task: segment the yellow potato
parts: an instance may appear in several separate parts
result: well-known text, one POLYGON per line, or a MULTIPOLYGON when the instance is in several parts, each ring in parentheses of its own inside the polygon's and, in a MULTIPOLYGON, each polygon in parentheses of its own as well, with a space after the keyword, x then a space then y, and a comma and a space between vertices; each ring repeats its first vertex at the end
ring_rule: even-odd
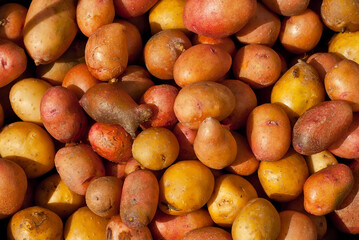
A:
POLYGON ((240 211, 247 203, 250 200, 258 197, 255 189, 252 184, 242 177, 234 174, 224 174, 215 179, 215 187, 212 195, 207 204, 209 213, 214 222, 218 225, 222 227, 228 228, 232 226, 234 220, 240 211))
POLYGON ((355 31, 357 32, 347 32, 339 33, 333 36, 330 41, 329 43, 328 52, 335 53, 350 60, 352 60, 359 64, 359 45, 357 44, 359 40, 359 31, 355 31))
POLYGON ((22 120, 35 123, 43 126, 40 112, 40 103, 43 95, 52 85, 45 81, 40 79, 34 78, 25 78, 15 83, 12 87, 9 94, 10 101, 12 108, 17 116, 22 120))
POLYGON ((37 186, 35 192, 35 196, 34 200, 36 205, 46 208, 54 212, 59 216, 64 219, 68 217, 80 207, 85 204, 85 197, 81 195, 77 194, 69 189, 60 178, 59 174, 55 174, 51 175, 40 182, 37 186))
POLYGON ((309 169, 309 173, 312 174, 321 170, 322 169, 327 167, 331 165, 337 164, 338 162, 334 155, 330 152, 328 150, 324 150, 324 151, 314 154, 308 156, 304 156, 307 163, 308 169, 309 169))
POLYGON ((63 232, 63 224, 61 218, 56 214, 48 209, 37 206, 33 206, 19 211, 12 216, 8 224, 8 231, 7 235, 9 240, 21 240, 25 239, 48 240, 48 239, 55 240, 62 240, 63 232))
POLYGON ((45 130, 36 124, 28 122, 14 122, 4 127, 0 134, 0 154, 2 157, 13 161, 20 165, 24 170, 28 178, 36 178, 50 171, 54 166, 55 149, 53 140, 45 130))

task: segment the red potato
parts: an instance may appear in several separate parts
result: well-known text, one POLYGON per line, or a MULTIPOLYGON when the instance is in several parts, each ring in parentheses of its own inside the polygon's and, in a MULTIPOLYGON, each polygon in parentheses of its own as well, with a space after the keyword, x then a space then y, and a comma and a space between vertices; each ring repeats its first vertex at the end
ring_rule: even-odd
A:
POLYGON ((123 239, 140 240, 152 240, 152 236, 150 231, 148 227, 144 227, 140 229, 136 230, 134 230, 126 226, 122 221, 119 215, 116 215, 111 218, 108 223, 106 227, 106 240, 119 240, 123 239))
POLYGON ((195 154, 193 145, 195 137, 196 137, 198 131, 188 128, 181 123, 180 122, 175 125, 175 126, 172 131, 177 138, 177 139, 179 143, 179 152, 178 159, 182 160, 186 160, 197 159, 197 157, 195 154))
POLYGON ((308 7, 310 0, 263 0, 263 3, 270 9, 274 12, 281 15, 286 16, 290 16, 297 15, 303 12, 308 7))
POLYGON ((120 207, 120 214, 122 222, 126 224, 130 228, 136 230, 140 229, 146 226, 151 222, 155 215, 157 209, 159 196, 159 185, 156 177, 151 171, 147 170, 138 170, 131 173, 126 177, 123 185, 122 192, 120 207))
POLYGON ((158 0, 114 0, 114 2, 116 14, 120 16, 125 18, 136 17, 142 15, 147 12, 150 8, 154 6, 158 0))
POLYGON ((27 57, 23 48, 20 47, 16 44, 9 40, 4 39, 0 39, 0 63, 1 61, 0 68, 0 88, 5 86, 20 76, 26 70, 27 66, 27 57))
POLYGON ((59 141, 64 143, 67 142, 74 142, 79 140, 85 135, 87 128, 87 119, 85 114, 83 110, 79 104, 76 95, 70 90, 61 86, 55 86, 48 89, 42 97, 40 105, 40 109, 41 119, 43 123, 45 128, 50 134, 53 137, 59 141))
POLYGON ((20 4, 16 3, 8 3, 0 6, 0 38, 4 38, 12 41, 18 45, 23 47, 23 29, 27 12, 27 8, 20 4))
POLYGON ((75 145, 68 145, 58 150, 55 156, 55 165, 56 169, 60 176, 62 180, 69 189, 76 193, 81 195, 85 195, 87 189, 90 183, 95 179, 99 177, 105 176, 105 169, 102 160, 92 149, 90 145, 84 144, 79 144, 75 145))

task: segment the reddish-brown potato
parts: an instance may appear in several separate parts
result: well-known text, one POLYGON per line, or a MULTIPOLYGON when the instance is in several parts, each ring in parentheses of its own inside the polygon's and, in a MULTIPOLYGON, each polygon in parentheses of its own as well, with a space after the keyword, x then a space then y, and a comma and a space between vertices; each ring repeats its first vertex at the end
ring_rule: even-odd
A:
POLYGON ((211 227, 213 226, 209 227, 205 227, 194 229, 188 232, 183 236, 182 240, 204 240, 202 239, 211 240, 232 240, 232 237, 230 233, 221 228, 217 227, 211 227))
MULTIPOLYGON (((105 161, 104 164, 105 168, 106 176, 113 176, 118 178, 122 180, 124 180, 126 176, 125 171, 125 167, 126 169, 127 162, 121 162, 117 163, 109 161, 105 161)), ((129 159, 128 161, 130 161, 129 159)))
POLYGON ((283 20, 279 36, 279 40, 286 50, 292 53, 297 54, 301 54, 309 51, 313 49, 317 45, 321 38, 323 30, 323 25, 318 14, 313 11, 307 8, 305 11, 295 16, 287 17, 283 20))
POLYGON ((180 122, 175 125, 175 126, 172 131, 177 138, 177 139, 179 143, 179 153, 178 158, 181 160, 186 160, 197 159, 197 157, 195 154, 193 145, 195 137, 196 137, 197 131, 189 128, 185 126, 181 123, 180 122))
POLYGON ((131 173, 138 170, 145 169, 136 159, 132 158, 126 163, 124 171, 125 175, 126 176, 127 176, 131 173))
POLYGON ((308 58, 306 62, 313 66, 317 71, 321 80, 324 81, 325 76, 328 71, 343 59, 337 55, 333 53, 325 52, 318 52, 313 54, 308 58))
POLYGON ((201 35, 217 38, 227 37, 239 31, 243 27, 244 27, 249 20, 255 13, 257 1, 253 0, 234 0, 216 1, 206 0, 202 1, 192 0, 187 0, 184 8, 183 17, 183 23, 187 29, 201 35))
POLYGON ((233 67, 232 65, 234 76, 238 79, 249 84, 253 88, 263 88, 271 85, 275 83, 278 79, 280 75, 281 71, 281 61, 279 56, 273 49, 269 47, 264 45, 254 44, 249 44, 239 49, 235 56, 233 60, 233 67))
POLYGON ((55 163, 56 169, 60 176, 63 182, 74 192, 81 195, 85 195, 87 189, 91 181, 99 177, 105 176, 105 169, 102 160, 92 149, 90 145, 84 144, 79 144, 75 145, 68 145, 58 150, 55 156, 55 163))
POLYGON ((233 57, 236 51, 236 47, 233 41, 230 37, 218 38, 214 38, 208 37, 203 35, 195 34, 192 39, 192 43, 193 45, 202 44, 209 44, 218 46, 227 52, 233 57))
POLYGON ((281 15, 286 16, 290 16, 297 15, 303 12, 308 7, 310 0, 263 0, 263 3, 270 9, 274 12, 281 15))
POLYGON ((158 0, 114 0, 114 2, 116 14, 122 17, 127 18, 134 17, 142 15, 148 11, 154 5, 155 5, 158 0))
POLYGON ((137 230, 132 229, 126 226, 122 221, 120 216, 116 215, 111 218, 108 223, 106 227, 106 240, 119 240, 123 239, 140 240, 152 240, 152 236, 150 231, 148 227, 147 226, 137 230))
POLYGON ((299 153, 305 155, 310 155, 321 152, 326 149, 342 136, 343 136, 352 122, 353 114, 351 106, 347 103, 343 101, 324 101, 306 111, 303 115, 301 115, 293 127, 292 144, 295 150, 299 153))
POLYGON ((281 26, 281 22, 278 16, 269 10, 258 1, 256 11, 253 17, 249 21, 240 31, 235 34, 236 39, 240 42, 246 44, 262 44, 267 46, 272 47, 278 38, 281 26))
POLYGON ((16 3, 8 3, 0 5, 0 38, 4 38, 12 41, 20 46, 23 46, 23 29, 27 12, 27 8, 20 4, 16 3))

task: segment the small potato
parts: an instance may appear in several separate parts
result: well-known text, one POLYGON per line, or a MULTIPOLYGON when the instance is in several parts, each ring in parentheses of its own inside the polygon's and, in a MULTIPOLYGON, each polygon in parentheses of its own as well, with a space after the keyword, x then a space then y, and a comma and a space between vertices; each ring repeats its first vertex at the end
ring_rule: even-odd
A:
POLYGON ((308 58, 306 62, 313 66, 317 71, 319 76, 320 80, 324 82, 324 80, 326 73, 330 71, 332 67, 333 67, 343 59, 337 55, 333 53, 323 52, 318 52, 313 54, 308 58))
POLYGON ((144 167, 152 170, 160 170, 166 168, 172 164, 176 160, 179 153, 179 144, 177 139, 175 135, 169 130, 165 128, 157 128, 153 127, 145 130, 138 134, 138 135, 134 140, 132 147, 132 154, 135 159, 144 167))
POLYGON ((145 169, 138 161, 133 158, 132 158, 128 160, 125 166, 124 172, 125 176, 125 177, 129 175, 131 173, 138 170, 145 169))
POLYGON ((197 157, 195 154, 193 145, 195 137, 196 137, 197 133, 197 131, 186 127, 181 123, 180 122, 175 125, 175 126, 172 131, 175 136, 176 136, 179 143, 179 152, 178 159, 182 160, 186 160, 197 159, 197 157))
POLYGON ((160 188, 159 207, 161 211, 171 215, 179 215, 197 210, 203 207, 207 203, 213 192, 215 182, 214 177, 210 169, 197 160, 187 160, 178 162, 170 166, 163 174, 159 183, 160 188))
POLYGON ((304 157, 294 151, 291 148, 286 155, 281 159, 277 161, 271 162, 260 162, 258 170, 258 176, 261 184, 264 190, 270 199, 281 202, 285 202, 290 201, 298 197, 302 192, 303 186, 309 175, 307 166, 304 157))
POLYGON ((21 239, 41 239, 63 240, 63 223, 60 217, 55 213, 45 208, 37 206, 33 206, 19 211, 12 216, 8 224, 8 228, 7 233, 8 239, 16 240, 21 239))
POLYGON ((281 71, 281 61, 279 56, 273 49, 269 47, 264 45, 254 44, 250 44, 242 47, 238 50, 233 60, 233 67, 232 65, 234 76, 238 79, 249 84, 253 88, 263 88, 274 84, 278 79, 280 75, 281 71))
POLYGON ((216 178, 215 185, 213 193, 211 197, 207 203, 208 210, 211 217, 216 224, 222 227, 227 228, 231 227, 236 217, 249 200, 253 199, 258 197, 256 191, 252 185, 246 180, 240 176, 233 174, 225 174, 216 178))
POLYGON ((200 81, 185 86, 185 87, 180 90, 175 100, 174 109, 177 119, 185 126, 191 129, 198 129, 201 122, 206 118, 210 116, 220 121, 221 121, 230 115, 233 111, 235 107, 235 97, 230 89, 222 84, 210 81, 200 81))
POLYGON ((325 150, 318 153, 312 155, 306 156, 304 156, 306 160, 310 175, 321 170, 327 167, 339 163, 333 154, 327 150, 325 150))
POLYGON ((209 44, 199 44, 193 46, 189 48, 185 51, 179 56, 174 64, 173 71, 173 77, 175 81, 178 86, 183 87, 191 83, 202 81, 217 81, 220 79, 229 71, 232 64, 232 58, 230 54, 221 48, 217 46, 209 44))
POLYGON ((6 3, 1 5, 0 10, 0 17, 1 21, 0 28, 0 38, 4 38, 14 42, 15 43, 20 46, 23 46, 23 35, 22 33, 25 20, 27 12, 27 8, 24 6, 20 4, 16 3, 6 3))
POLYGON ((204 240, 202 239, 211 240, 232 240, 231 234, 223 229, 218 227, 201 227, 203 228, 198 228, 186 233, 183 237, 182 240, 204 240))
POLYGON ((38 124, 42 126, 42 121, 40 111, 40 106, 41 100, 43 96, 48 89, 52 87, 52 85, 45 81, 40 79, 32 78, 25 78, 15 83, 12 87, 9 94, 10 101, 12 108, 19 118, 24 121, 31 122, 38 124))
POLYGON ((122 221, 119 215, 116 215, 111 218, 108 223, 106 227, 106 240, 116 240, 129 238, 132 240, 151 240, 153 239, 150 231, 148 227, 147 226, 137 230, 132 229, 126 226, 122 221))
POLYGON ((44 179, 36 186, 34 198, 35 204, 38 206, 46 208, 52 211, 56 214, 63 219, 65 219, 68 217, 79 208, 85 205, 85 200, 84 196, 77 194, 69 189, 60 178, 59 174, 56 173, 49 176, 44 179))
POLYGON ((263 3, 271 10, 276 13, 280 15, 286 16, 290 16, 297 15, 303 12, 308 7, 310 0, 263 0, 263 3))
POLYGON ((42 128, 36 124, 28 122, 14 122, 4 127, 0 133, 0 154, 2 157, 13 161, 20 165, 25 171, 27 178, 31 179, 39 177, 50 171, 54 166, 55 147, 52 139, 48 133, 42 128))
POLYGON ((154 239, 161 239, 182 240, 182 237, 189 231, 203 227, 213 226, 214 224, 208 212, 205 208, 199 208, 201 209, 191 212, 182 214, 177 216, 165 214, 161 210, 157 210, 156 214, 153 220, 150 224, 149 227, 151 231, 152 235, 154 239))
POLYGON ((232 226, 232 236, 233 240, 267 239, 274 240, 279 236, 280 230, 280 217, 277 211, 273 205, 267 200, 262 198, 254 198, 248 202, 242 209, 237 216, 232 226))
POLYGON ((158 0, 139 0, 135 1, 129 0, 114 0, 115 10, 116 10, 116 14, 124 18, 134 17, 142 15, 148 11, 158 0))
POLYGON ((304 207, 306 211, 314 215, 319 216, 327 214, 337 209, 353 188, 355 181, 352 171, 347 165, 340 163, 328 167, 317 172, 313 174, 306 180, 303 188, 304 200, 304 207))
POLYGON ((328 48, 328 52, 335 53, 342 57, 347 59, 352 60, 359 64, 359 48, 357 44, 359 37, 359 31, 355 31, 357 32, 345 32, 336 34, 330 39, 328 48))
POLYGON ((106 218, 110 218, 119 214, 120 203, 122 191, 123 181, 116 177, 110 176, 103 176, 105 177, 100 177, 93 180, 89 185, 86 191, 85 199, 87 207, 98 216, 106 218))
POLYGON ((209 44, 217 46, 221 48, 227 52, 233 57, 236 52, 236 47, 233 40, 229 37, 221 38, 213 38, 202 35, 196 34, 192 37, 192 41, 191 39, 193 45, 202 44, 209 44))
POLYGON ((123 184, 121 200, 120 201, 120 214, 122 222, 127 226, 132 229, 138 230, 146 226, 151 222, 155 215, 157 209, 159 196, 159 185, 155 175, 151 171, 147 170, 138 170, 129 174, 125 179, 123 184))
POLYGON ((85 195, 87 189, 92 180, 96 178, 101 177, 105 175, 105 171, 103 163, 101 159, 93 150, 90 145, 80 143, 78 144, 68 145, 58 150, 55 156, 55 163, 56 169, 60 176, 62 180, 66 185, 71 190, 80 195, 85 195))
POLYGON ((289 119, 285 111, 278 105, 270 103, 266 103, 258 106, 250 113, 247 122, 246 130, 248 142, 256 158, 260 161, 276 161, 282 158, 289 149, 291 142, 291 127, 289 119))
POLYGON ((23 169, 19 165, 12 161, 8 160, 4 158, 0 158, 0 174, 1 178, 0 185, 0 219, 6 218, 12 215, 18 211, 22 205, 24 200, 27 189, 28 183, 26 175, 23 169))

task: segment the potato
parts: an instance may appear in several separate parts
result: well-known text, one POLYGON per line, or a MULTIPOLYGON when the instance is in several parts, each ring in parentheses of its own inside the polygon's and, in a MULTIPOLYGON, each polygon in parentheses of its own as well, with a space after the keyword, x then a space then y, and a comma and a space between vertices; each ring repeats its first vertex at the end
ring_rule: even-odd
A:
POLYGON ((6 218, 12 215, 19 210, 23 203, 27 189, 28 182, 24 171, 19 165, 12 161, 8 160, 4 158, 0 158, 0 173, 1 177, 0 188, 1 195, 0 200, 0 219, 6 218))
POLYGON ((351 60, 344 59, 334 66, 325 76, 325 88, 328 95, 330 99, 335 100, 342 100, 348 102, 352 106, 353 112, 359 112, 359 92, 358 94, 359 88, 358 86, 359 82, 359 64, 351 60))
POLYGON ((106 227, 109 219, 103 218, 99 216, 92 212, 89 208, 85 206, 78 209, 67 219, 64 228, 64 239, 67 240, 88 239, 91 240, 106 240, 106 227))
POLYGON ((43 96, 48 89, 52 87, 52 85, 45 81, 40 79, 34 78, 25 78, 15 83, 11 88, 9 95, 10 101, 12 108, 19 118, 24 121, 32 122, 43 126, 40 111, 40 106, 41 100, 43 96))
POLYGON ((45 128, 50 134, 53 137, 57 140, 64 143, 69 142, 74 142, 80 140, 86 133, 88 123, 87 122, 87 118, 83 110, 78 102, 76 95, 70 90, 64 87, 60 86, 55 86, 48 89, 43 96, 40 103, 40 109, 41 119, 43 124, 45 128))
POLYGON ((186 160, 197 159, 197 157, 195 154, 193 145, 197 132, 196 130, 193 130, 186 127, 181 123, 177 123, 173 129, 172 132, 177 138, 179 145, 179 152, 178 159, 182 160, 186 160))
POLYGON ((337 55, 333 53, 323 52, 318 52, 313 54, 305 61, 314 67, 317 70, 320 80, 324 82, 324 79, 327 72, 338 63, 343 59, 337 55))
POLYGON ((197 229, 202 227, 213 226, 214 224, 208 212, 205 208, 201 208, 195 211, 174 216, 175 215, 170 215, 166 214, 159 210, 157 210, 156 214, 153 220, 150 224, 149 227, 151 231, 152 235, 154 239, 178 240, 182 240, 182 237, 188 232, 192 230, 197 229))
POLYGON ((174 29, 167 29, 159 32, 153 35, 146 43, 144 49, 144 59, 147 70, 154 76, 162 80, 168 80, 173 79, 174 75, 174 65, 179 56, 186 50, 192 46, 191 42, 189 39, 182 31, 174 29))
POLYGON ((351 106, 347 103, 343 101, 324 101, 308 110, 298 119, 293 128, 292 145, 297 152, 304 155, 310 155, 321 152, 326 149, 342 136, 343 136, 352 122, 353 114, 351 106))
POLYGON ((128 62, 128 50, 127 39, 126 35, 125 28, 122 24, 118 23, 112 23, 101 26, 97 29, 88 39, 85 49, 85 59, 88 69, 93 76, 98 79, 102 81, 107 81, 119 77, 124 71, 127 66, 128 62))
POLYGON ((236 47, 233 40, 229 37, 221 38, 213 38, 202 35, 196 34, 192 37, 192 41, 191 39, 193 45, 202 44, 208 44, 217 46, 221 48, 227 52, 233 57, 236 52, 236 47))
POLYGON ((26 17, 23 32, 24 40, 24 44, 29 55, 34 60, 35 65, 51 63, 60 57, 70 46, 76 35, 78 30, 75 17, 76 17, 76 4, 74 0, 50 0, 52 1, 44 0, 36 0, 31 2, 26 17))
POLYGON ((212 194, 214 187, 214 177, 210 169, 197 160, 188 160, 175 163, 165 170, 161 178, 159 184, 160 189, 159 196, 159 207, 161 211, 171 215, 179 215, 197 210, 203 207, 208 201, 212 194))
POLYGON ((237 216, 232 226, 232 236, 233 240, 262 239, 275 240, 279 236, 280 230, 280 217, 277 211, 274 207, 268 200, 261 198, 254 198, 248 202, 242 209, 237 216))
POLYGON ((115 17, 115 13, 114 2, 109 0, 102 1, 92 0, 79 0, 77 4, 76 11, 76 16, 77 24, 79 28, 84 35, 88 37, 97 29, 103 25, 112 23, 115 17))
POLYGON ((14 43, 9 40, 4 39, 0 39, 1 64, 0 67, 0 88, 5 86, 17 78, 26 70, 27 64, 27 57, 23 48, 20 47, 14 43))
POLYGON ((250 44, 242 47, 238 50, 233 60, 233 67, 232 65, 234 76, 238 79, 249 84, 253 88, 263 88, 271 85, 275 83, 278 79, 280 75, 281 71, 281 61, 279 56, 273 49, 269 47, 264 45, 254 44, 250 44))
POLYGON ((114 0, 115 10, 116 10, 116 14, 124 18, 134 17, 142 15, 148 11, 158 0, 142 0, 138 1, 126 0, 114 0))
POLYGON ((176 87, 168 84, 158 84, 160 85, 153 86, 146 90, 142 97, 140 101, 141 104, 147 104, 151 107, 153 114, 150 121, 143 123, 142 126, 146 128, 149 127, 163 127, 167 128, 172 129, 178 121, 174 112, 173 108, 174 102, 179 91, 176 87))
POLYGON ((325 25, 332 30, 338 32, 344 32, 346 31, 350 32, 354 32, 359 30, 359 7, 356 1, 352 0, 338 1, 340 0, 323 0, 322 2, 320 11, 322 19, 325 25))
POLYGON ((255 13, 257 1, 253 0, 238 0, 232 1, 228 0, 219 2, 215 1, 210 1, 208 0, 199 2, 195 0, 190 0, 185 3, 183 14, 183 20, 185 27, 189 30, 198 34, 215 38, 220 38, 227 37, 237 32, 246 25, 249 20, 255 13))
POLYGON ((359 64, 359 49, 356 43, 358 43, 357 42, 359 38, 359 31, 355 31, 357 32, 346 32, 340 33, 333 35, 329 42, 328 51, 329 52, 337 54, 342 57, 347 59, 352 60, 359 64))
POLYGON ((132 240, 152 240, 152 236, 150 231, 148 227, 144 227, 140 229, 136 230, 134 230, 128 227, 122 222, 120 216, 118 215, 114 215, 109 221, 106 227, 106 240, 116 240, 129 238, 132 240))
POLYGON ((14 42, 15 43, 20 46, 23 46, 23 27, 25 20, 27 12, 27 8, 24 6, 20 4, 16 3, 6 3, 1 5, 0 10, 0 17, 1 21, 0 32, 0 38, 4 38, 14 42))
POLYGON ((169 130, 165 128, 155 127, 151 127, 141 132, 134 140, 132 147, 132 155, 140 164, 146 168, 153 170, 160 170, 166 168, 172 164, 176 160, 179 153, 179 144, 177 139, 175 135, 169 130))
POLYGON ((25 239, 33 239, 44 240, 48 239, 59 240, 63 239, 63 224, 61 218, 55 213, 48 209, 37 206, 33 206, 19 211, 12 216, 9 222, 7 231, 8 239, 12 240, 25 239))
POLYGON ((146 168, 142 166, 136 159, 132 158, 128 160, 125 167, 124 171, 125 177, 129 175, 131 173, 138 170, 144 169, 146 168))
POLYGON ((267 46, 272 47, 278 38, 281 26, 281 22, 278 16, 269 10, 258 1, 256 11, 254 15, 242 29, 235 34, 236 39, 240 42, 246 44, 262 44, 267 46))
POLYGON ((128 160, 132 155, 132 145, 133 141, 130 135, 120 125, 110 124, 103 124, 97 122, 92 125, 89 131, 88 135, 88 139, 93 149, 101 156, 112 162, 124 162, 128 160))
POLYGON ((214 45, 206 44, 199 44, 191 47, 181 54, 178 58, 174 64, 173 71, 173 77, 175 81, 178 86, 183 87, 191 83, 202 81, 217 81, 221 79, 228 72, 230 68, 232 63, 232 59, 230 55, 226 51, 219 47, 214 45))
POLYGON ((237 152, 237 145, 235 139, 229 130, 221 125, 219 121, 211 117, 207 117, 200 125, 193 144, 194 150, 197 157, 203 164, 210 168, 219 170, 224 168, 228 166, 233 163, 236 158, 237 152))
POLYGON ((113 176, 118 178, 122 180, 124 180, 125 176, 126 176, 125 171, 126 166, 128 161, 134 158, 131 158, 127 161, 125 162, 116 163, 109 161, 105 161, 104 164, 105 168, 106 176, 113 176))
POLYGON ((355 181, 351 169, 345 164, 340 163, 328 167, 317 172, 313 174, 306 180, 303 188, 304 200, 304 207, 306 211, 314 215, 319 216, 327 214, 337 209, 353 188, 355 181))
POLYGON ((285 111, 278 105, 270 103, 266 103, 258 106, 250 113, 247 121, 246 130, 248 142, 256 158, 260 161, 276 161, 282 158, 288 150, 291 143, 291 127, 289 119, 285 111))
POLYGON ((286 155, 279 160, 272 162, 260 162, 258 170, 258 176, 261 184, 264 190, 270 199, 277 201, 282 202, 290 201, 298 197, 302 192, 303 186, 305 182, 309 175, 307 166, 304 157, 294 151, 291 148, 286 155))
POLYGON ((263 0, 263 2, 269 9, 278 14, 285 16, 290 16, 297 15, 305 11, 307 8, 309 4, 310 0, 263 0))
POLYGON ((241 210, 246 204, 250 200, 258 197, 256 191, 252 185, 245 179, 240 176, 233 174, 225 174, 216 178, 215 185, 213 193, 211 197, 207 203, 208 210, 211 217, 216 224, 222 227, 227 228, 231 227, 236 217, 241 210))
POLYGON ((321 151, 321 152, 307 156, 304 156, 306 160, 310 175, 321 170, 331 165, 337 164, 338 162, 333 154, 327 150, 326 150, 321 151))
POLYGON ((318 14, 313 11, 307 8, 305 11, 297 15, 285 18, 282 23, 280 32, 279 36, 279 40, 285 49, 290 52, 296 54, 301 54, 309 51, 313 49, 319 42, 321 38, 323 30, 323 25, 320 18, 318 14))
POLYGON ((100 157, 92 150, 91 146, 86 144, 81 143, 79 144, 71 144, 59 149, 56 153, 55 158, 55 163, 56 169, 60 176, 62 180, 69 189, 76 193, 80 195, 85 195, 87 189, 92 180, 105 175, 105 171, 103 163, 100 157))
POLYGON ((63 219, 65 219, 68 217, 79 208, 85 205, 85 200, 84 196, 82 196, 70 190, 60 178, 59 174, 55 173, 43 179, 36 187, 34 197, 34 201, 37 206, 46 208, 52 211, 56 214, 63 219))
POLYGON ((271 92, 270 99, 271 103, 275 103, 281 106, 287 113, 292 123, 295 123, 298 117, 302 115, 305 111, 321 102, 325 100, 325 91, 323 82, 321 81, 315 68, 308 64, 302 61, 298 61, 298 62, 283 74, 279 80, 275 83, 271 92))
POLYGON ((281 220, 281 230, 279 235, 277 239, 279 240, 290 239, 299 239, 316 240, 317 238, 316 226, 315 225, 308 216, 303 213, 291 210, 285 210, 287 211, 278 212, 281 220))
POLYGON ((41 176, 53 169, 54 165, 55 148, 54 143, 49 134, 42 128, 36 124, 28 122, 14 122, 5 126, 0 133, 0 155, 5 158, 15 162, 21 166, 29 179, 36 178, 41 176))
POLYGON ((122 191, 123 181, 116 177, 110 176, 103 176, 105 177, 100 177, 93 180, 89 185, 86 191, 85 198, 87 207, 98 216, 106 218, 110 218, 119 214, 120 203, 122 191))
POLYGON ((231 234, 223 229, 218 227, 201 227, 203 228, 198 228, 190 231, 185 234, 182 239, 183 240, 199 240, 203 239, 214 240, 232 240, 231 234))
POLYGON ((147 170, 138 170, 131 173, 125 178, 122 190, 122 194, 120 204, 120 214, 122 222, 127 226, 132 229, 138 230, 146 226, 151 222, 155 215, 157 209, 159 196, 159 185, 157 180, 155 176, 151 171, 147 170))
POLYGON ((175 114, 178 120, 186 127, 193 129, 198 129, 201 122, 206 118, 210 116, 220 121, 229 116, 233 111, 235 107, 235 97, 230 89, 222 84, 210 81, 199 81, 186 86, 180 90, 175 100, 174 107, 175 114))

